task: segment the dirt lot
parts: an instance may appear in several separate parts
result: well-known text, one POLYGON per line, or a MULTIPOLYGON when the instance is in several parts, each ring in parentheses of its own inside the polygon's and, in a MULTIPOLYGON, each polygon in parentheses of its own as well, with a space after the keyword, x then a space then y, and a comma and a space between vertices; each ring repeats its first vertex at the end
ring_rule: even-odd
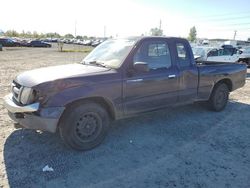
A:
POLYGON ((129 119, 114 122, 107 138, 102 145, 92 151, 84 152, 76 152, 64 147, 58 135, 27 130, 15 129, 3 106, 3 96, 9 92, 10 84, 15 75, 26 70, 45 66, 79 62, 86 54, 75 52, 58 52, 55 47, 50 49, 10 48, 0 53, 0 140, 0 187, 105 187, 150 187, 189 187, 193 188, 208 187, 226 187, 231 188, 250 187, 250 70, 248 74, 247 83, 244 88, 230 94, 230 101, 226 109, 219 113, 212 112, 197 104, 160 111, 129 119), (52 166, 54 172, 43 172, 42 168, 46 165, 52 166))

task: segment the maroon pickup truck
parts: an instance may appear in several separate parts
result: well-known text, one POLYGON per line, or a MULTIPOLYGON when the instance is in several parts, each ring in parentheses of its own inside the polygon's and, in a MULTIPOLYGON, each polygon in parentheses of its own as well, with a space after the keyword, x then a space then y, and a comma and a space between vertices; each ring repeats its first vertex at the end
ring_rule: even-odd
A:
POLYGON ((108 131, 110 121, 131 116, 145 112, 182 104, 187 104, 199 101, 206 101, 211 109, 215 111, 220 111, 224 109, 228 101, 229 93, 245 85, 246 73, 246 64, 212 62, 195 62, 191 48, 187 40, 179 38, 157 37, 132 37, 128 38, 107 40, 92 51, 81 63, 42 68, 25 72, 17 76, 12 83, 12 93, 5 97, 4 102, 10 116, 16 123, 17 127, 42 130, 52 132, 58 131, 66 145, 78 150, 86 150, 94 148, 102 142, 108 131))

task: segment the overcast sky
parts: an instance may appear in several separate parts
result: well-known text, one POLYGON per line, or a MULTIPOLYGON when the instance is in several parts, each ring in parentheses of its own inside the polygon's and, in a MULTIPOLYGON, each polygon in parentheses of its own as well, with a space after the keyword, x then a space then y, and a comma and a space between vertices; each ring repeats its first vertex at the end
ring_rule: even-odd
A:
POLYGON ((148 34, 151 27, 159 27, 161 21, 164 34, 168 36, 176 36, 187 37, 191 27, 196 26, 198 37, 205 38, 233 38, 234 31, 237 30, 236 39, 241 39, 246 40, 250 35, 250 1, 248 0, 192 0, 133 0, 90 0, 86 1, 82 0, 6 0, 1 2, 0 29, 4 31, 11 29, 21 32, 23 30, 27 31, 50 32, 57 32, 61 34, 71 33, 75 34, 75 22, 77 35, 98 36, 102 37, 104 34, 104 26, 106 26, 106 36, 129 36, 134 35, 148 34))

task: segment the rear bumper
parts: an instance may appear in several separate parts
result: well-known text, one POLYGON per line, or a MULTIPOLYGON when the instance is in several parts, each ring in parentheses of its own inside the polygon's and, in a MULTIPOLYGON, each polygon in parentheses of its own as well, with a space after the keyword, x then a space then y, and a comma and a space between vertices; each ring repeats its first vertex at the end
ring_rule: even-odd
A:
POLYGON ((20 106, 16 105, 12 99, 12 94, 8 95, 4 98, 4 105, 8 111, 8 114, 10 118, 14 121, 20 125, 15 127, 20 127, 30 129, 41 130, 51 132, 53 133, 56 132, 58 122, 64 110, 64 107, 57 107, 43 108, 39 108, 39 103, 35 103, 25 106, 20 106))

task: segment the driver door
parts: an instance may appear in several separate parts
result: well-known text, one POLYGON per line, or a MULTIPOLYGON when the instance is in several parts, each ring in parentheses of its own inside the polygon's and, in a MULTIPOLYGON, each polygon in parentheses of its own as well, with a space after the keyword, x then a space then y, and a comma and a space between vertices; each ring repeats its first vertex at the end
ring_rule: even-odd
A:
POLYGON ((123 83, 124 99, 125 114, 127 115, 157 109, 173 104, 177 102, 179 85, 179 75, 178 71, 172 64, 172 60, 170 52, 167 41, 152 39, 154 40, 149 40, 143 41, 141 45, 136 52, 133 58, 133 63, 142 62, 147 64, 150 70, 146 72, 134 72, 134 74, 125 78, 123 83))

